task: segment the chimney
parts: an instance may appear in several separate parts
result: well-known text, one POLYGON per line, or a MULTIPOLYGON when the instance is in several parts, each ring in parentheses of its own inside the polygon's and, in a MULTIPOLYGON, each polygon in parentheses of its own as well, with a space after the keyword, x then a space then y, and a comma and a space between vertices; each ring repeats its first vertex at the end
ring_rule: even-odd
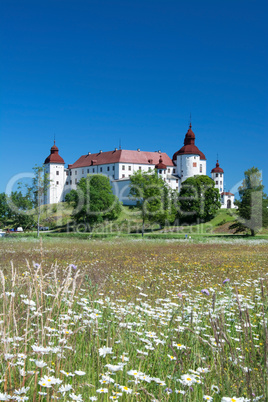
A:
POLYGON ((88 152, 88 155, 91 155, 91 152, 88 152))
POLYGON ((102 151, 102 150, 100 150, 99 152, 101 155, 102 151))
POLYGON ((138 147, 137 151, 140 152, 140 149, 138 147))
POLYGON ((159 155, 161 152, 161 150, 158 150, 159 155))
POLYGON ((116 151, 119 149, 115 148, 115 152, 116 151))

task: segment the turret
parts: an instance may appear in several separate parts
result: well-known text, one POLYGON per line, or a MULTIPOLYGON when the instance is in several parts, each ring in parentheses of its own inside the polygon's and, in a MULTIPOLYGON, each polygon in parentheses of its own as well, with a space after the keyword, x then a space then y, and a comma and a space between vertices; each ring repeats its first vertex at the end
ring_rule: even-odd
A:
POLYGON ((166 171, 167 167, 163 162, 162 156, 160 154, 159 163, 155 165, 155 169, 157 170, 158 175, 164 176, 166 175, 166 171))
POLYGON ((57 203, 63 201, 64 186, 66 179, 66 173, 64 167, 64 162, 63 158, 59 154, 59 150, 54 141, 54 145, 50 148, 50 155, 46 158, 44 163, 45 167, 45 171, 48 175, 49 183, 49 187, 47 193, 44 198, 44 204, 50 204, 57 203))
POLYGON ((220 193, 222 193, 224 188, 224 172, 222 168, 220 168, 218 160, 217 159, 216 166, 216 167, 211 170, 211 176, 215 183, 215 188, 218 188, 220 193))
POLYGON ((176 174, 180 177, 182 182, 186 180, 186 179, 195 175, 206 175, 206 159, 205 155, 201 152, 195 144, 195 135, 192 130, 192 126, 190 122, 189 128, 185 136, 184 142, 184 146, 178 151, 173 155, 173 161, 176 166, 176 174))

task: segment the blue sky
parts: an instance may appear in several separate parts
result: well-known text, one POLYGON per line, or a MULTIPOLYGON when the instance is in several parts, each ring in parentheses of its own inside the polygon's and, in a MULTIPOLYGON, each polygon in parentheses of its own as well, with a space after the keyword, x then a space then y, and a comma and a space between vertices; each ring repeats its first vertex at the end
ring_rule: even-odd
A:
POLYGON ((1 52, 0 96, 1 170, 0 192, 5 191, 7 184, 16 174, 30 172, 35 164, 41 165, 50 152, 54 137, 66 164, 73 163, 83 154, 89 152, 107 151, 119 146, 120 138, 122 149, 161 150, 171 157, 182 145, 189 123, 190 111, 197 145, 207 158, 207 174, 214 167, 218 155, 220 164, 225 172, 225 190, 230 190, 242 179, 244 171, 253 166, 262 170, 265 189, 268 193, 267 140, 267 60, 267 20, 268 2, 255 0, 203 0, 150 0, 136 1, 72 0, 20 1, 9 0, 1 2, 0 22, 1 52))

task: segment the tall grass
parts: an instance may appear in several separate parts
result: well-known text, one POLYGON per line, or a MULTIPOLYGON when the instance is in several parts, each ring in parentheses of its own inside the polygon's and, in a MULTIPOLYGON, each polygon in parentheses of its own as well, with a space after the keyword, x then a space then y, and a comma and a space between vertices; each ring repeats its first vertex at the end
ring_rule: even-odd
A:
POLYGON ((168 243, 98 243, 86 244, 64 243, 66 254, 51 263, 51 253, 56 252, 56 244, 51 243, 39 246, 35 241, 25 244, 5 243, 12 247, 7 251, 14 257, 7 270, 7 263, 1 263, 1 292, 0 307, 1 355, 0 400, 50 401, 56 399, 64 401, 116 400, 129 401, 198 401, 206 400, 223 401, 226 396, 234 400, 268 400, 267 377, 268 359, 267 250, 267 245, 233 247, 229 245, 220 246, 212 255, 213 245, 187 245, 168 243), (35 260, 21 261, 17 254, 22 245, 27 256, 35 260), (71 260, 66 263, 66 256, 71 260))

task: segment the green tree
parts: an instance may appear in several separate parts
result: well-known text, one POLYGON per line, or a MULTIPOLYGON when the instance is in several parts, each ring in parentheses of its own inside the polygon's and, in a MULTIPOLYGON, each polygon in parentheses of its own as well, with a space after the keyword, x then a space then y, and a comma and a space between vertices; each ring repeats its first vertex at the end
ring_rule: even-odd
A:
POLYGON ((262 178, 261 173, 257 168, 253 167, 244 172, 244 179, 241 185, 238 190, 240 199, 235 202, 238 208, 238 220, 233 224, 229 227, 236 229, 236 232, 242 232, 240 231, 250 230, 251 235, 253 236, 264 226, 268 226, 268 203, 267 196, 263 192, 264 187, 262 184, 262 178))
POLYGON ((11 193, 10 197, 8 197, 8 202, 9 208, 11 212, 11 217, 14 225, 21 226, 24 228, 29 228, 37 224, 37 235, 39 236, 40 221, 41 211, 41 207, 44 203, 44 197, 48 189, 50 180, 49 181, 48 175, 45 171, 44 166, 35 166, 33 169, 34 173, 32 185, 24 184, 19 182, 18 188, 23 190, 21 191, 16 191, 11 193))
POLYGON ((212 219, 215 215, 217 210, 221 207, 219 190, 215 188, 215 184, 212 179, 205 175, 197 175, 187 179, 182 183, 179 195, 179 207, 178 217, 180 221, 191 224, 199 222, 206 222, 212 219))
POLYGON ((37 166, 37 165, 33 168, 34 172, 34 175, 32 183, 32 186, 28 187, 29 195, 33 202, 37 216, 37 235, 39 238, 40 223, 41 211, 41 207, 44 203, 44 199, 49 187, 50 183, 49 176, 45 171, 45 167, 43 166, 37 166))
POLYGON ((148 221, 152 223, 158 223, 162 226, 167 222, 174 222, 176 214, 175 208, 172 199, 171 191, 162 178, 158 177, 157 172, 142 172, 139 170, 130 177, 130 187, 129 198, 135 200, 138 208, 140 209, 142 217, 142 235, 144 235, 144 230, 145 222, 148 221))
POLYGON ((20 226, 25 229, 29 229, 33 226, 35 222, 32 209, 33 207, 33 201, 31 198, 29 187, 24 195, 21 191, 16 191, 12 192, 8 198, 9 216, 11 218, 12 224, 16 227, 20 226))
POLYGON ((10 217, 10 210, 8 205, 7 198, 6 194, 3 192, 4 193, 0 193, 0 221, 5 227, 7 223, 7 221, 10 217))
POLYGON ((73 216, 76 222, 81 222, 85 224, 89 224, 91 228, 95 223, 100 223, 104 220, 111 220, 115 219, 119 216, 121 209, 121 205, 117 197, 113 194, 111 185, 109 179, 103 175, 95 174, 97 175, 89 175, 85 178, 82 178, 77 185, 77 190, 73 190, 65 196, 65 200, 74 206, 73 216))

